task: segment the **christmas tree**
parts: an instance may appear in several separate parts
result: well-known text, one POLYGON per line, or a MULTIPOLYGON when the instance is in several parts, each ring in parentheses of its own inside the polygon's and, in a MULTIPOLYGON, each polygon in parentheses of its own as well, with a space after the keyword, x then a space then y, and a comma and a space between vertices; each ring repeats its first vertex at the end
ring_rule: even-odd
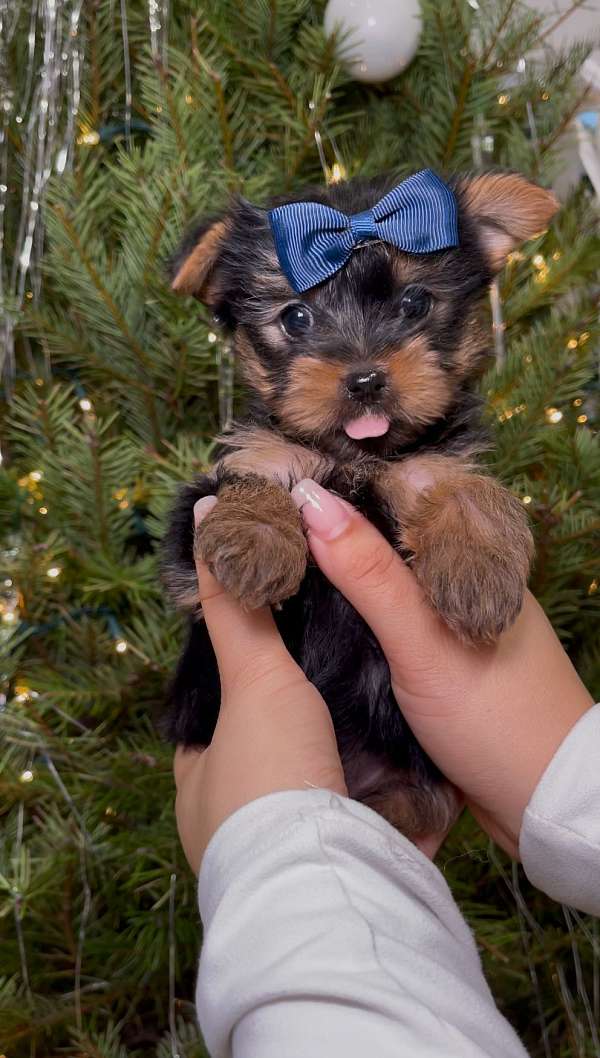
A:
MULTIPOLYGON (((168 608, 157 570, 157 551, 176 486, 207 466, 214 434, 244 402, 235 389, 227 341, 194 303, 170 293, 165 263, 183 229, 197 216, 216 212, 234 191, 254 202, 304 185, 391 170, 400 178, 427 165, 447 174, 494 165, 512 167, 549 186, 564 163, 568 130, 586 104, 586 86, 577 74, 589 50, 585 44, 559 55, 546 49, 550 21, 513 0, 425 0, 417 55, 402 74, 377 85, 356 82, 341 61, 348 41, 323 30, 324 3, 296 0, 205 3, 161 0, 33 0, 0 5, 0 180, 4 386, 1 404, 0 707, 2 773, 0 1048, 9 1058, 60 1054, 112 1058, 128 1055, 198 1058, 206 1053, 194 1018, 193 991, 199 935, 194 879, 182 858, 174 825, 171 755, 154 726, 181 643, 182 623, 168 608)), ((598 212, 591 186, 583 179, 570 190, 550 231, 511 257, 491 300, 490 332, 497 357, 482 382, 495 441, 488 463, 527 505, 538 546, 532 584, 591 691, 600 696, 599 580, 600 452, 598 433, 598 212)), ((475 933, 493 993, 534 1057, 600 1055, 600 939, 597 922, 548 901, 464 818, 438 860, 475 933)))

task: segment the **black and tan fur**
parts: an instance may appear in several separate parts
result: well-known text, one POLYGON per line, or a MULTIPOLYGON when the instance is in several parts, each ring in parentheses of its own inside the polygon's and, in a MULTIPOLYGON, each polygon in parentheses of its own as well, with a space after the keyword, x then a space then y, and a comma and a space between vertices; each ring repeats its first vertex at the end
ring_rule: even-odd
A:
MULTIPOLYGON (((480 316, 487 288, 512 248, 545 228, 557 206, 552 195, 514 174, 492 173, 453 181, 459 205, 459 247, 421 256, 407 254, 376 241, 357 248, 341 272, 301 296, 294 292, 280 269, 265 210, 238 199, 225 214, 195 227, 173 260, 173 289, 204 301, 232 332, 240 371, 248 390, 247 415, 222 441, 214 471, 179 492, 165 546, 165 578, 177 603, 192 613, 189 639, 173 684, 166 731, 174 741, 205 746, 210 741, 219 709, 219 679, 213 652, 197 606, 192 508, 199 497, 216 492, 220 501, 201 524, 194 546, 226 588, 250 608, 270 603, 286 645, 329 704, 351 793, 382 811, 400 828, 413 836, 443 829, 453 811, 452 794, 407 727, 392 694, 387 664, 373 635, 353 609, 310 562, 299 515, 288 494, 293 483, 308 475, 361 509, 410 562, 431 603, 457 635, 468 641, 492 642, 519 614, 533 547, 523 508, 510 492, 476 468, 476 456, 486 445, 474 383, 488 354, 488 334, 480 316), (346 435, 342 424, 367 406, 388 416, 391 425, 385 436, 356 441, 346 435), (282 311, 298 302, 310 308, 314 325, 301 337, 289 337, 281 323, 282 311), (427 289, 431 298, 430 312, 418 321, 403 317, 401 299, 408 286, 427 289), (349 374, 378 370, 384 387, 368 399, 348 390, 349 374)), ((321 201, 351 214, 367 209, 392 186, 387 180, 308 190, 298 198, 321 201)))

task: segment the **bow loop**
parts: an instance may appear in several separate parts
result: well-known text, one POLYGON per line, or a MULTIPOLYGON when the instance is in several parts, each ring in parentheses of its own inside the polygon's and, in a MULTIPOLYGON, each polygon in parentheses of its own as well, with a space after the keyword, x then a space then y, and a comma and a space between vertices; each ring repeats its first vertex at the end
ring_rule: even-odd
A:
POLYGON ((299 202, 277 207, 268 214, 281 267, 295 290, 301 293, 330 277, 344 266, 355 247, 368 240, 379 239, 410 253, 428 253, 458 245, 457 206, 453 191, 431 170, 424 170, 404 180, 370 209, 350 216, 322 204, 313 202, 299 202))

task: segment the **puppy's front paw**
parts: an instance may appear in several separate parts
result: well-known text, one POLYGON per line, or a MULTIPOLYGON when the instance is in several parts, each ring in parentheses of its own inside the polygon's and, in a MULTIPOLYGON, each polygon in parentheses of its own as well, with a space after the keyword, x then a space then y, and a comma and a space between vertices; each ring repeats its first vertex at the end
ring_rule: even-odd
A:
POLYGON ((513 623, 521 609, 533 550, 533 542, 526 518, 518 500, 495 482, 479 477, 450 496, 441 489, 424 498, 418 531, 413 527, 406 535, 406 541, 414 555, 412 567, 429 600, 451 629, 464 641, 492 643, 513 623))
POLYGON ((463 640, 475 642, 494 642, 514 621, 520 611, 527 582, 527 571, 507 561, 502 561, 495 555, 482 549, 468 548, 446 543, 444 547, 424 550, 415 558, 412 568, 431 603, 452 630, 463 640))
POLYGON ((300 515, 288 492, 280 485, 260 479, 248 478, 219 489, 217 506, 202 520, 196 531, 194 546, 196 555, 203 560, 222 586, 248 609, 255 609, 265 605, 278 603, 296 594, 305 572, 308 552, 300 515))

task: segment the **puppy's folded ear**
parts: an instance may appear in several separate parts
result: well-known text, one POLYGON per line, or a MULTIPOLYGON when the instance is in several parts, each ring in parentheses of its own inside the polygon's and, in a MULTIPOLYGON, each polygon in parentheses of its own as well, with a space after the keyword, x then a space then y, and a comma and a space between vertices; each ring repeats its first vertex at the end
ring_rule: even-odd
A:
POLYGON ((495 272, 501 269, 509 252, 521 243, 545 231, 552 217, 559 208, 559 204, 552 192, 542 188, 518 174, 508 173, 485 173, 473 178, 464 178, 458 181, 457 189, 462 206, 476 225, 481 244, 491 269, 495 272))
POLYGON ((185 237, 180 247, 173 256, 170 263, 170 270, 172 278, 171 288, 178 293, 190 294, 206 304, 212 305, 216 299, 215 280, 220 254, 227 239, 231 232, 231 220, 227 217, 220 217, 196 225, 185 237))

